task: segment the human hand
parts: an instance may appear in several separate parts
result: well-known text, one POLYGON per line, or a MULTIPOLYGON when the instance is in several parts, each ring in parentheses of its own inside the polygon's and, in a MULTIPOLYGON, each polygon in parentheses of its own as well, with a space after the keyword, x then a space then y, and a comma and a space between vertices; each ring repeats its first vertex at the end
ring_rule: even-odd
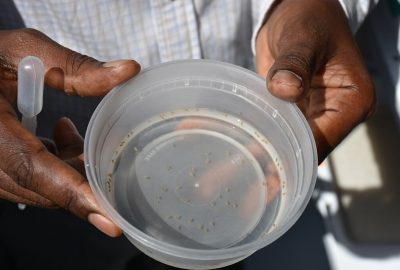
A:
POLYGON ((50 87, 60 89, 69 95, 92 96, 104 95, 115 86, 136 75, 141 68, 134 60, 122 60, 104 63, 80 54, 63 47, 38 31, 31 29, 22 29, 10 31, 0 31, 0 183, 0 198, 20 203, 42 207, 61 207, 88 221, 105 233, 111 236, 116 236, 121 233, 120 229, 107 218, 99 207, 84 176, 71 166, 78 168, 79 162, 74 156, 82 153, 82 140, 70 120, 62 119, 57 123, 54 138, 62 159, 68 160, 68 164, 48 151, 38 138, 22 127, 18 120, 14 109, 17 95, 17 67, 20 60, 28 55, 36 56, 43 61, 45 68, 45 83, 50 87))
POLYGON ((267 16, 266 22, 258 34, 256 42, 256 60, 257 72, 267 78, 267 87, 272 94, 280 98, 296 103, 307 119, 313 133, 317 146, 319 163, 325 158, 355 126, 366 119, 374 111, 375 99, 373 85, 357 48, 342 8, 337 0, 278 0, 267 16))

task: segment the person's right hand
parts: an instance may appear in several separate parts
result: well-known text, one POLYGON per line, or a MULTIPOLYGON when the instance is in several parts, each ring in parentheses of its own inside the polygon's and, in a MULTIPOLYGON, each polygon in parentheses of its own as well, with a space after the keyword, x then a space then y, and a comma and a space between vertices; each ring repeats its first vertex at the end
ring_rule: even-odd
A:
MULTIPOLYGON (((71 166, 56 156, 50 153, 37 137, 22 127, 16 116, 15 110, 17 91, 17 66, 21 59, 28 55, 36 56, 43 61, 45 68, 45 82, 48 86, 62 90, 69 95, 90 96, 100 96, 105 94, 115 86, 135 76, 140 70, 139 64, 132 60, 121 60, 104 63, 78 53, 61 46, 40 32, 32 29, 22 29, 9 31, 0 31, 0 180, 0 198, 20 203, 42 207, 61 207, 88 221, 105 233, 111 236, 116 236, 121 233, 120 229, 107 218, 99 207, 84 176, 71 166)), ((71 158, 71 152, 65 153, 74 148, 74 143, 80 147, 82 141, 72 123, 65 119, 61 119, 57 125, 55 132, 55 140, 64 153, 65 158, 71 158)))

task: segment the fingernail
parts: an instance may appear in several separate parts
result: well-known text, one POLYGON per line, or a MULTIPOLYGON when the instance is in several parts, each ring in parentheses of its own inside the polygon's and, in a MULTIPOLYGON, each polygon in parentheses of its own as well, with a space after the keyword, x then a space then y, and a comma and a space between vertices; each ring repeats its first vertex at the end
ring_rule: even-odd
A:
POLYGON ((279 70, 272 78, 270 83, 269 84, 269 85, 277 95, 288 98, 300 96, 303 92, 302 81, 301 77, 294 73, 294 72, 287 70, 279 70))
POLYGON ((88 217, 88 221, 98 229, 107 235, 111 237, 115 237, 120 235, 121 233, 121 229, 116 226, 112 221, 105 217, 99 214, 95 213, 91 213, 88 217))
POLYGON ((108 62, 107 62, 103 64, 103 67, 111 67, 115 68, 120 67, 120 66, 132 61, 133 60, 116 60, 108 62))

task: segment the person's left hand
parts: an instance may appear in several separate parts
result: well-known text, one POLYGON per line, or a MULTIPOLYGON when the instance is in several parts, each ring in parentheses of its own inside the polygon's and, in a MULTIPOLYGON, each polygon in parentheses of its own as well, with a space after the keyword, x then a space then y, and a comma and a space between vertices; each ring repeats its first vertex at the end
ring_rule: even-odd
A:
POLYGON ((267 16, 265 24, 258 34, 256 42, 256 64, 258 73, 267 78, 267 87, 272 94, 280 98, 296 103, 305 115, 312 130, 316 143, 320 163, 328 155, 355 126, 367 118, 374 111, 375 97, 372 83, 353 38, 345 15, 342 8, 337 0, 279 0, 267 16))

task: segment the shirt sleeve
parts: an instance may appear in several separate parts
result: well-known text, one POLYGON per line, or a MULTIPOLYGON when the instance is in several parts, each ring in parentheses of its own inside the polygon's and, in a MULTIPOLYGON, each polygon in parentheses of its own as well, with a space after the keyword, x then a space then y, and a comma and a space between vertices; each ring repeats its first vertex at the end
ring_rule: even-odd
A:
POLYGON ((380 0, 339 0, 339 1, 343 8, 348 18, 350 27, 353 33, 355 33, 364 20, 365 18, 375 6, 378 2, 380 0))
MULTIPOLYGON (((368 14, 374 7, 378 2, 380 0, 338 0, 340 3, 349 21, 350 27, 353 33, 355 33, 368 14)), ((252 51, 255 56, 255 44, 256 38, 262 26, 265 19, 266 14, 273 4, 274 0, 269 0, 257 1, 253 0, 252 5, 253 15, 252 13, 253 21, 253 31, 251 43, 252 51)))

